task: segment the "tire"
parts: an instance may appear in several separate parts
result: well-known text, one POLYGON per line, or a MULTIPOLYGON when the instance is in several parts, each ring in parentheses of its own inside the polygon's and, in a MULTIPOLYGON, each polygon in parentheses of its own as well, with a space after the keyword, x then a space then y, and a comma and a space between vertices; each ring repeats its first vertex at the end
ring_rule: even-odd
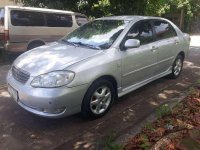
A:
POLYGON ((104 79, 100 79, 96 81, 89 87, 89 88, 84 97, 82 104, 81 112, 83 116, 83 117, 88 118, 95 119, 99 118, 103 116, 108 112, 110 108, 113 103, 115 96, 115 92, 113 84, 111 82, 104 79))
POLYGON ((35 48, 41 46, 45 44, 41 42, 35 42, 30 44, 29 44, 27 48, 27 51, 35 48))
POLYGON ((178 55, 175 60, 172 66, 172 72, 168 77, 171 79, 175 79, 179 77, 182 71, 183 63, 184 59, 182 55, 178 55))

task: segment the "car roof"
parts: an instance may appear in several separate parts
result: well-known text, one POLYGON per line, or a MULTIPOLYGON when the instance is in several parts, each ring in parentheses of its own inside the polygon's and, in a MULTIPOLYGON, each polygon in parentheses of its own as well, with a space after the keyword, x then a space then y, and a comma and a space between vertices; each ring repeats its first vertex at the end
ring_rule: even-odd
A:
POLYGON ((5 6, 5 7, 13 9, 17 9, 28 10, 37 11, 46 12, 63 13, 73 14, 76 12, 62 10, 52 9, 42 8, 30 7, 16 6, 10 6, 9 5, 5 6))
POLYGON ((136 21, 146 19, 165 19, 160 17, 145 16, 139 16, 129 15, 131 16, 126 15, 128 16, 111 16, 99 18, 96 20, 119 20, 132 21, 136 21))

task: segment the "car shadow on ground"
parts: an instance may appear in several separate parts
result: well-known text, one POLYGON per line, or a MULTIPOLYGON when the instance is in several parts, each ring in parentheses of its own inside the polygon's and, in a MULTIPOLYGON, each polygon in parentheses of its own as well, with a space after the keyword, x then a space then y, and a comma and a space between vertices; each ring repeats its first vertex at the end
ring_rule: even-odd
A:
POLYGON ((13 53, 4 55, 1 49, 0 51, 0 65, 8 64, 12 64, 16 58, 22 54, 21 52, 19 53, 13 53))

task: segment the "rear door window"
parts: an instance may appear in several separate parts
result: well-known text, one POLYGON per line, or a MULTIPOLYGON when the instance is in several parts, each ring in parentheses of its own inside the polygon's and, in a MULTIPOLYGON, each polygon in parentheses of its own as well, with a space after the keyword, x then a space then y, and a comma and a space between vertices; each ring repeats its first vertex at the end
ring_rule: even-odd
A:
POLYGON ((86 16, 80 15, 75 15, 76 21, 79 26, 83 25, 88 22, 88 18, 86 16))
POLYGON ((154 20, 154 27, 157 39, 158 40, 169 39, 167 38, 176 37, 177 35, 177 34, 175 30, 168 22, 160 20, 156 20, 155 22, 154 20))
POLYGON ((4 26, 4 19, 5 9, 1 8, 0 9, 0 26, 4 26))
POLYGON ((49 27, 72 27, 73 23, 72 19, 72 15, 64 14, 56 14, 46 13, 45 17, 46 15, 46 19, 47 25, 49 27))
POLYGON ((11 10, 11 24, 14 26, 44 26, 45 24, 45 22, 43 14, 39 12, 24 11, 20 10, 11 10))

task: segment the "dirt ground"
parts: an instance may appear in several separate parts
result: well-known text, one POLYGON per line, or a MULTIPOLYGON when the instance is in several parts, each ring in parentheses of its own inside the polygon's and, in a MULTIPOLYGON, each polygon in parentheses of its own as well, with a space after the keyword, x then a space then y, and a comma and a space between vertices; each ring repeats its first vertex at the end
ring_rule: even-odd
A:
POLYGON ((104 117, 97 120, 86 120, 82 118, 80 114, 60 119, 47 119, 36 116, 24 110, 14 102, 7 92, 6 81, 6 74, 11 65, 9 64, 0 63, 0 150, 8 149, 9 150, 22 150, 33 149, 33 150, 46 149, 100 149, 103 143, 107 139, 105 137, 114 132, 119 136, 129 131, 130 127, 136 126, 150 114, 160 105, 168 101, 176 100, 176 98, 181 96, 183 93, 188 92, 189 87, 200 78, 200 48, 191 46, 189 58, 185 62, 183 71, 180 77, 175 80, 171 80, 164 78, 155 81, 119 99, 113 106, 108 114, 104 117))

